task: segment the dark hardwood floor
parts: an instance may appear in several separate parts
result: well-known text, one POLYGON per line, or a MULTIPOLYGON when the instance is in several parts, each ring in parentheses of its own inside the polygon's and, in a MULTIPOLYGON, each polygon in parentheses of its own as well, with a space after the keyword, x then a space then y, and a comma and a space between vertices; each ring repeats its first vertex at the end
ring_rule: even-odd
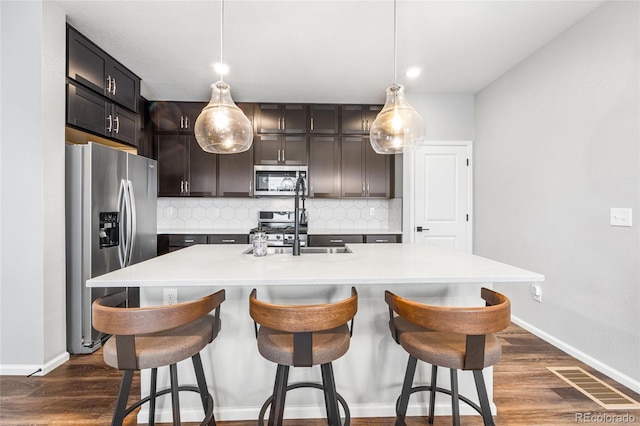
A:
MULTIPOLYGON (((497 425, 549 426, 577 424, 576 415, 582 413, 611 416, 628 414, 635 424, 640 424, 640 410, 624 411, 607 411, 574 389, 550 372, 546 367, 559 366, 579 366, 640 402, 640 395, 625 388, 517 326, 513 325, 500 334, 503 346, 503 356, 500 362, 494 369, 494 399, 499 412, 494 418, 497 425)), ((22 377, 0 376, 0 425, 45 425, 49 426, 76 425, 89 426, 109 424, 120 380, 120 373, 103 364, 101 352, 90 355, 72 356, 70 361, 43 377, 22 377)), ((394 424, 394 418, 351 419, 354 426, 385 426, 394 424)), ((327 424, 323 419, 313 420, 290 420, 285 423, 289 426, 314 426, 327 424)), ((482 425, 481 417, 477 416, 463 416, 461 425, 482 425)), ((221 426, 255 426, 256 421, 217 422, 221 426)), ((410 426, 428 424, 424 418, 411 418, 406 422, 410 426)), ((451 425, 451 417, 437 417, 434 425, 451 425)), ((135 425, 135 415, 131 415, 126 426, 135 425)), ((139 387, 131 393, 139 396, 139 387)))

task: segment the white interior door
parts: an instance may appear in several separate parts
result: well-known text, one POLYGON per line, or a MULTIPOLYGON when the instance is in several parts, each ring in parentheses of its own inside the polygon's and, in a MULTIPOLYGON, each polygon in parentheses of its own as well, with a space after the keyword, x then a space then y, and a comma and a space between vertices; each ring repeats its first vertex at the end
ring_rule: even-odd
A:
POLYGON ((450 146, 424 146, 418 149, 415 154, 414 177, 414 239, 415 243, 426 243, 442 245, 464 251, 471 252, 471 226, 469 221, 471 202, 470 165, 470 145, 452 145, 450 146))

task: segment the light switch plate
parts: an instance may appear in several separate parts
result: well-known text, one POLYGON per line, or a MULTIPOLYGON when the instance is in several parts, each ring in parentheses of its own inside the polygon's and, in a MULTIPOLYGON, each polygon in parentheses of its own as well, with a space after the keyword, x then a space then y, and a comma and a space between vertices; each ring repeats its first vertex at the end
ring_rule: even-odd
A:
POLYGON ((613 226, 632 227, 632 208, 610 208, 610 225, 613 226))

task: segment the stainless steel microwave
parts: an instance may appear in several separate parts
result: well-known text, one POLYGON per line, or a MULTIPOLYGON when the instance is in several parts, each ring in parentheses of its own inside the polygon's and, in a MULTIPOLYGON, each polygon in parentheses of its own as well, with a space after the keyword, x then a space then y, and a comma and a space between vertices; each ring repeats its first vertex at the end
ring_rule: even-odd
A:
POLYGON ((253 184, 255 196, 295 196, 295 183, 300 175, 305 181, 305 195, 309 194, 307 182, 308 166, 265 165, 255 165, 254 169, 253 184))

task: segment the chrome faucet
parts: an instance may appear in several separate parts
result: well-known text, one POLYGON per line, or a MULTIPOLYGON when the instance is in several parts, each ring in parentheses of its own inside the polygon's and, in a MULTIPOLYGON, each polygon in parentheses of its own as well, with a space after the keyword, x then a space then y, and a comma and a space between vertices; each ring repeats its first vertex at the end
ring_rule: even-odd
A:
POLYGON ((292 252, 293 256, 300 256, 300 240, 299 236, 300 216, 300 212, 299 203, 300 199, 305 200, 306 185, 305 180, 302 175, 299 175, 296 182, 295 187, 295 194, 294 217, 294 231, 293 250, 292 252))

